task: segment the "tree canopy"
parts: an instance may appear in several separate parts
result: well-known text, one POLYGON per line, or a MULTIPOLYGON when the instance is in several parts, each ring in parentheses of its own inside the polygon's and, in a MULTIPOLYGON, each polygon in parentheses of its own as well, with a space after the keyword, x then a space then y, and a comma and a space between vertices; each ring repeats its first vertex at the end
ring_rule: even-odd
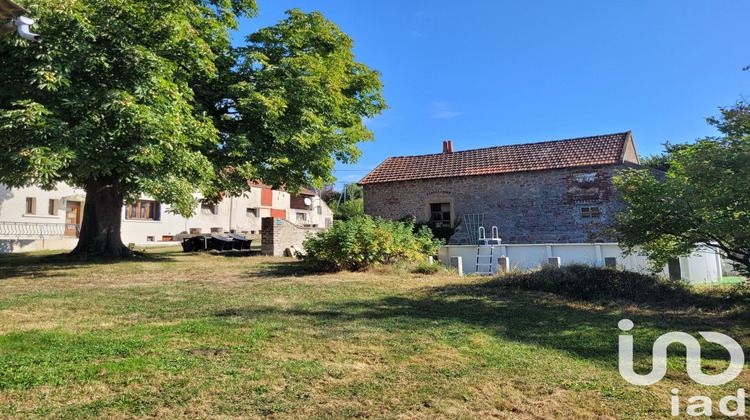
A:
POLYGON ((247 180, 258 180, 294 191, 300 186, 321 186, 334 180, 331 173, 336 160, 351 163, 360 155, 357 142, 372 140, 372 134, 363 123, 363 117, 371 118, 385 109, 379 73, 354 60, 352 39, 320 14, 290 10, 287 19, 248 36, 242 47, 232 48, 230 35, 240 17, 256 14, 255 0, 41 0, 27 6, 40 23, 37 31, 46 38, 44 44, 33 44, 17 37, 0 38, 0 133, 4 146, 0 151, 0 183, 13 187, 38 185, 51 190, 59 181, 86 188, 87 196, 79 252, 126 253, 119 238, 119 220, 122 204, 145 194, 170 205, 177 214, 191 215, 196 205, 196 191, 209 201, 218 201, 223 194, 238 194, 247 188, 247 180))
POLYGON ((730 108, 720 108, 720 116, 707 119, 723 135, 700 139, 693 143, 669 147, 662 160, 667 171, 661 176, 649 170, 629 170, 614 179, 618 193, 625 206, 618 216, 614 226, 616 239, 632 251, 637 247, 648 256, 655 265, 663 267, 669 259, 688 254, 699 244, 719 249, 745 274, 750 275, 750 106, 741 102, 730 108))
POLYGON ((320 196, 329 206, 333 212, 334 219, 346 221, 364 215, 363 188, 355 183, 344 184, 342 191, 336 191, 331 186, 321 191, 320 196))
POLYGON ((664 145, 664 153, 648 156, 641 159, 641 164, 645 166, 665 172, 670 168, 671 155, 677 153, 686 144, 674 144, 667 142, 662 145, 664 145))

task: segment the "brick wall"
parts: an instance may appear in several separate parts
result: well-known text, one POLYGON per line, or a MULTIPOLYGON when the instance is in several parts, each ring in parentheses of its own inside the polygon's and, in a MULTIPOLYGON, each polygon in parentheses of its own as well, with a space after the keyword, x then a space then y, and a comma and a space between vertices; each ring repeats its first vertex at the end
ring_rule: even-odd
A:
POLYGON ((305 203, 305 199, 310 197, 298 195, 299 196, 291 196, 290 199, 290 208, 293 209, 301 209, 306 210, 310 208, 305 203))
POLYGON ((283 218, 271 217, 262 218, 262 224, 261 253, 264 255, 283 256, 286 249, 292 247, 299 251, 303 251, 302 242, 310 235, 327 229, 321 228, 311 228, 301 227, 294 224, 283 218))
MULTIPOLYGON (((589 232, 596 230, 595 226, 612 220, 616 213, 616 203, 612 201, 613 195, 612 177, 616 171, 630 165, 605 165, 478 176, 428 179, 364 185, 364 202, 365 212, 373 216, 397 219, 407 215, 415 215, 420 222, 429 220, 429 203, 451 202, 453 220, 466 214, 484 213, 484 225, 489 233, 491 226, 497 226, 503 243, 579 243, 590 242, 589 232), (583 218, 581 207, 601 207, 601 218, 583 218)), ((469 242, 466 227, 462 225, 459 230, 451 239, 451 243, 461 244, 469 242)))

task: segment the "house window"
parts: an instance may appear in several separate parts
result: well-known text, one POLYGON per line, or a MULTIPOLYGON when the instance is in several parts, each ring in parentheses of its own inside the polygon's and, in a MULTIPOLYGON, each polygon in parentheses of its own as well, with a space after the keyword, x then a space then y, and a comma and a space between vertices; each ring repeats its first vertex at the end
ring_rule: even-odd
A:
POLYGON ((296 213, 296 220, 301 222, 305 222, 306 220, 306 214, 304 213, 298 213, 300 212, 296 213))
POLYGON ((249 217, 258 217, 258 209, 252 208, 247 208, 246 211, 246 215, 249 217))
POLYGON ((450 226, 451 222, 451 208, 450 203, 430 203, 430 223, 437 227, 450 226))
POLYGON ((51 215, 56 215, 57 211, 57 200, 53 199, 49 199, 48 208, 48 214, 51 215))
POLYGON ((317 206, 317 214, 322 214, 322 206, 317 206))
POLYGON ((127 206, 126 213, 126 219, 139 220, 159 220, 159 204, 151 200, 139 200, 132 204, 127 206))
POLYGON ((590 207, 581 207, 581 217, 584 218, 600 218, 602 214, 601 212, 601 208, 598 206, 592 206, 590 207))
POLYGON ((326 228, 330 228, 332 225, 332 219, 330 218, 325 218, 325 226, 326 228))
POLYGON ((26 200, 25 214, 35 214, 36 208, 36 199, 33 197, 27 197, 26 200))
POLYGON ((216 204, 208 204, 202 203, 201 206, 201 212, 204 214, 209 215, 213 215, 217 214, 218 210, 216 204))

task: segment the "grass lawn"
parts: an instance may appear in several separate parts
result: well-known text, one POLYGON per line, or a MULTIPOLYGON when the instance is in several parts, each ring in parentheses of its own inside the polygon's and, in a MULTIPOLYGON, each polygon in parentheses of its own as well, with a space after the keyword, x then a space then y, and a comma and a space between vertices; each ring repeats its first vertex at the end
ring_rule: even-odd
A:
MULTIPOLYGON (((88 417, 293 418, 537 418, 669 418, 670 389, 679 388, 683 414, 687 398, 696 394, 713 397, 718 412, 718 400, 742 387, 750 389, 750 370, 746 369, 737 380, 721 387, 696 386, 684 372, 684 348, 674 345, 666 378, 649 388, 630 385, 619 376, 617 363, 618 321, 627 317, 634 321, 637 367, 642 374, 650 370, 651 345, 658 336, 669 331, 720 331, 738 340, 745 350, 750 349, 750 321, 745 307, 716 311, 699 308, 670 309, 622 303, 599 304, 573 301, 547 294, 480 287, 486 278, 412 274, 394 270, 318 275, 305 275, 293 259, 182 253, 175 249, 150 249, 145 257, 120 263, 95 263, 72 260, 58 255, 0 255, 0 417, 84 418, 88 417)), ((704 372, 722 372, 729 355, 724 350, 703 342, 704 372)))
POLYGON ((742 283, 746 281, 744 278, 740 277, 732 277, 726 276, 724 277, 723 277, 721 282, 717 283, 718 284, 731 284, 742 283))

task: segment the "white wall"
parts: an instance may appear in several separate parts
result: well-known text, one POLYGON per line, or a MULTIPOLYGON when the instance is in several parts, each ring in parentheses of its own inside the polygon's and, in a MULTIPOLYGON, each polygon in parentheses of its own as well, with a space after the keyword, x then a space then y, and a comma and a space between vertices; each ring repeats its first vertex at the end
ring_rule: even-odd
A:
POLYGON ((47 191, 37 187, 17 188, 10 189, 0 184, 0 221, 11 222, 52 223, 63 223, 65 215, 65 197, 72 197, 77 196, 82 199, 85 195, 84 189, 75 188, 65 184, 59 184, 55 190, 47 191), (34 214, 25 214, 27 197, 33 197, 36 201, 36 209, 34 214), (48 215, 48 204, 50 199, 58 200, 58 204, 54 215, 48 215))
POLYGON ((157 241, 161 240, 162 236, 172 236, 183 233, 188 233, 192 229, 199 229, 204 233, 210 233, 212 228, 219 228, 227 232, 233 230, 239 233, 260 234, 262 217, 271 217, 271 209, 285 210, 287 219, 296 223, 296 213, 305 213, 306 217, 304 224, 325 227, 326 218, 333 219, 333 211, 318 196, 310 197, 312 204, 309 209, 294 209, 290 207, 291 195, 284 191, 273 190, 271 207, 261 205, 261 187, 250 187, 250 191, 238 197, 226 197, 216 205, 216 214, 205 211, 199 206, 193 216, 186 218, 173 213, 168 205, 161 205, 160 221, 149 221, 129 220, 124 217, 125 213, 123 209, 123 219, 122 236, 123 242, 140 244, 146 242, 148 237, 152 236, 157 241), (249 215, 247 209, 254 209, 257 216, 249 215), (321 206, 321 215, 317 211, 317 206, 321 206))
POLYGON ((63 238, 44 239, 4 239, 0 238, 0 253, 27 252, 49 250, 72 250, 77 245, 78 239, 74 238, 67 239, 63 238))
MULTIPOLYGON (((624 255, 623 250, 615 243, 604 243, 602 244, 520 244, 498 245, 493 247, 493 254, 495 265, 499 256, 508 256, 511 269, 516 270, 524 270, 535 269, 546 263, 550 257, 560 257, 562 264, 580 263, 592 265, 603 265, 605 257, 616 257, 618 266, 633 271, 645 273, 649 272, 649 265, 646 257, 638 255, 624 255)), ((693 283, 708 283, 721 281, 722 276, 720 255, 714 249, 702 247, 689 256, 680 258, 681 273, 683 280, 693 283)), ((448 245, 440 248, 438 252, 439 259, 449 266, 450 257, 458 256, 462 257, 464 273, 476 273, 476 263, 477 247, 470 245, 448 245)), ((660 273, 664 276, 669 276, 666 268, 660 273)), ((492 271, 496 273, 495 266, 492 271)))
MULTIPOLYGON (((296 213, 305 213, 305 225, 326 226, 326 219, 333 220, 333 211, 317 196, 310 197, 312 204, 308 209, 292 209, 289 192, 274 190, 272 194, 272 206, 261 206, 261 187, 250 186, 248 191, 239 197, 227 197, 216 206, 216 214, 205 213, 199 206, 193 216, 185 218, 172 212, 168 205, 161 204, 159 220, 133 220, 126 217, 126 206, 121 210, 122 224, 122 239, 124 243, 147 244, 153 241, 158 242, 165 236, 173 236, 183 233, 188 233, 191 228, 198 228, 204 233, 209 233, 212 228, 220 228, 224 231, 246 232, 250 234, 260 234, 262 217, 270 217, 271 209, 285 210, 288 220, 296 222, 296 213), (255 209, 256 216, 248 215, 248 208, 255 209), (319 215, 317 207, 321 208, 319 215)), ((85 191, 60 183, 54 191, 45 191, 37 187, 7 189, 0 184, 0 222, 64 224, 65 219, 65 197, 70 197, 77 201, 81 201, 81 215, 85 202, 85 191), (36 201, 36 210, 34 214, 25 214, 27 197, 33 197, 36 201), (48 204, 50 199, 58 200, 58 205, 54 215, 48 215, 48 204)), ((13 252, 42 249, 42 244, 32 244, 29 240, 48 240, 43 249, 50 249, 50 239, 63 239, 59 236, 42 238, 38 235, 3 235, 0 231, 0 240, 5 240, 4 245, 0 244, 0 252, 13 252)), ((75 243, 71 246, 67 240, 60 243, 61 249, 72 249, 75 243)), ((142 199, 151 200, 146 195, 142 199)))
MULTIPOLYGON (((182 217, 171 212, 169 206, 165 205, 161 205, 160 213, 160 220, 141 220, 127 219, 125 216, 126 209, 121 210, 122 223, 121 226, 121 235, 122 241, 126 244, 132 243, 139 244, 160 241, 163 236, 173 236, 182 233, 185 229, 185 219, 182 217)), ((146 196, 142 198, 148 199, 146 196)))

